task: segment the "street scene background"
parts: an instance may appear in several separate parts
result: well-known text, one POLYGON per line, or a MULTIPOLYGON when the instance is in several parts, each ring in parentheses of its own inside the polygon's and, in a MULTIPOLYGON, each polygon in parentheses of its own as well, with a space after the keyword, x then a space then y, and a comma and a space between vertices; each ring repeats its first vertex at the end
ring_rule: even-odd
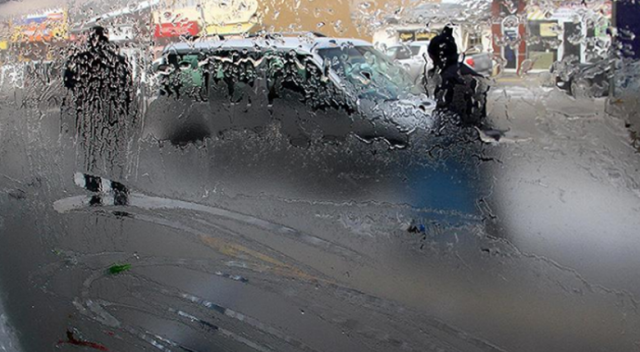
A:
MULTIPOLYGON (((1 3, 0 70, 0 351, 102 350, 121 351, 640 351, 640 236, 640 181, 637 40, 632 19, 640 18, 639 6, 623 2, 463 1, 239 1, 74 1, 26 1, 1 3), (354 132, 339 140, 313 136, 306 144, 293 143, 280 122, 259 129, 231 128, 223 133, 200 134, 197 127, 164 139, 194 121, 190 114, 203 104, 202 99, 185 96, 163 100, 158 62, 178 48, 279 35, 320 42, 317 32, 329 38, 351 38, 371 43, 380 53, 433 39, 448 24, 452 24, 461 62, 476 69, 483 57, 490 57, 485 124, 478 126, 423 124, 407 132, 408 143, 397 148, 385 138, 367 140, 354 132), (86 165, 86 146, 78 129, 80 118, 97 119, 104 110, 93 110, 92 99, 78 103, 63 79, 74 50, 91 41, 86 32, 97 24, 109 30, 109 41, 126 61, 133 82, 125 134, 112 125, 100 131, 102 136, 124 136, 114 154, 100 153, 93 175, 86 165)), ((427 56, 390 59, 404 71, 417 61, 426 78, 427 56)), ((235 115, 259 103, 240 99, 230 105, 235 115)))

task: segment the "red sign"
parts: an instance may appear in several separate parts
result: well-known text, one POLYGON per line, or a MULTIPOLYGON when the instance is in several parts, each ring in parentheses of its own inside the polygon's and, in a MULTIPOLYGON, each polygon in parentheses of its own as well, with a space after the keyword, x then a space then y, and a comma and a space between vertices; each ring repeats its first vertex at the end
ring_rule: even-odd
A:
POLYGON ((200 30, 197 21, 190 21, 188 22, 166 23, 155 24, 155 37, 161 38, 164 37, 176 37, 186 35, 198 36, 200 30))

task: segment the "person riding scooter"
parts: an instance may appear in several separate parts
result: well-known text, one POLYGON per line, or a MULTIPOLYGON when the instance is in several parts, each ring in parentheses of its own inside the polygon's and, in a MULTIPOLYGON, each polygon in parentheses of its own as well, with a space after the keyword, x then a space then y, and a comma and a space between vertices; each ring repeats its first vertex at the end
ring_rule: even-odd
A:
POLYGON ((460 62, 457 45, 452 34, 452 28, 447 26, 442 32, 431 40, 427 50, 434 66, 431 75, 436 81, 434 95, 439 109, 453 113, 459 117, 462 124, 469 126, 481 126, 486 116, 486 96, 488 88, 485 82, 485 77, 478 73, 470 67, 460 62))

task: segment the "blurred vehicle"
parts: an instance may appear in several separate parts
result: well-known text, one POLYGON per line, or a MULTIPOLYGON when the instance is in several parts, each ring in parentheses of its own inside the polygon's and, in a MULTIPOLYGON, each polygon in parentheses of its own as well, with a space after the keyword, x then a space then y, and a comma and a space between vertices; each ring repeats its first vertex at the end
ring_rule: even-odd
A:
POLYGON ((270 123, 277 122, 281 131, 295 144, 307 145, 315 137, 333 140, 342 140, 351 134, 366 141, 383 139, 395 148, 405 146, 411 133, 420 127, 429 128, 435 104, 413 84, 402 69, 368 43, 362 40, 308 36, 282 36, 277 36, 172 44, 164 49, 163 57, 154 63, 154 70, 159 75, 160 93, 152 104, 158 117, 153 132, 158 139, 168 139, 175 143, 186 143, 230 130, 262 132, 270 123))
MULTIPOLYGON (((389 46, 386 51, 387 56, 396 61, 403 67, 409 76, 410 80, 416 84, 421 84, 424 75, 433 68, 433 64, 427 53, 428 46, 431 41, 417 41, 406 44, 389 46)), ((471 50, 463 54, 463 63, 480 74, 486 76, 491 76, 493 69, 493 59, 491 53, 485 53, 475 50, 471 50)))
POLYGON ((463 63, 471 68, 476 72, 484 76, 491 76, 493 69, 493 55, 490 53, 474 51, 467 51, 463 57, 463 63))
POLYGON ((397 60, 407 72, 412 82, 416 84, 420 84, 423 76, 427 71, 433 68, 433 64, 429 58, 427 52, 429 41, 416 41, 407 44, 390 46, 386 51, 386 54, 393 60, 397 60))
POLYGON ((557 87, 572 96, 577 97, 581 96, 590 97, 603 97, 608 96, 609 90, 609 79, 611 72, 611 65, 603 60, 590 63, 566 62, 557 62, 551 67, 550 72, 557 87))

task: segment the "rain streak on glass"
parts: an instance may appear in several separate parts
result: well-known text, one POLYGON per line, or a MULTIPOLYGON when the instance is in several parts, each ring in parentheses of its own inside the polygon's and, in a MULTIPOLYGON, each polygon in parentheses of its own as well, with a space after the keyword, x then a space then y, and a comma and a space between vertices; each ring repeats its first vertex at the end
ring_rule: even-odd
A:
POLYGON ((640 98, 640 4, 634 1, 458 0, 25 0, 0 2, 0 352, 61 351, 404 351, 640 351, 640 173, 640 98))

